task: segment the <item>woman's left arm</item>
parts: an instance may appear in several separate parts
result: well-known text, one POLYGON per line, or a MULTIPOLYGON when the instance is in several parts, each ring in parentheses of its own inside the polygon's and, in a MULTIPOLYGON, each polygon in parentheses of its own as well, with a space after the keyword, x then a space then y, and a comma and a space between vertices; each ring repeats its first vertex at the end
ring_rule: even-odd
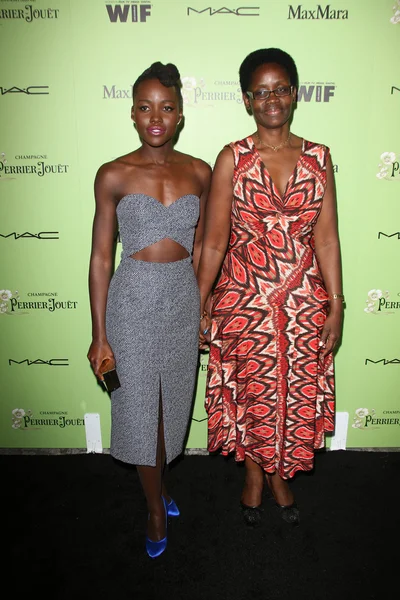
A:
POLYGON ((326 167, 327 177, 327 183, 320 214, 314 229, 315 251, 327 292, 329 296, 330 306, 329 312, 322 331, 320 342, 321 350, 320 357, 323 358, 331 352, 341 337, 343 314, 342 279, 340 244, 339 240, 335 184, 334 179, 332 162, 329 154, 326 167))
POLYGON ((197 225, 194 239, 193 256, 193 266, 196 276, 197 272, 202 248, 204 230, 205 216, 205 212, 210 185, 212 170, 210 166, 202 160, 198 160, 196 163, 196 171, 202 186, 202 192, 200 196, 200 211, 199 220, 197 225))

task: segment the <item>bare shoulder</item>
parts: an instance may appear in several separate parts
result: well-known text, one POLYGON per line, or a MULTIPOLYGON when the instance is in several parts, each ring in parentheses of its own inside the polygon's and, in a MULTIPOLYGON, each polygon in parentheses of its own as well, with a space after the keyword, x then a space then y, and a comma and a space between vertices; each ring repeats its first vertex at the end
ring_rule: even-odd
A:
POLYGON ((234 156, 232 148, 228 145, 225 145, 220 151, 217 156, 215 165, 214 170, 222 171, 232 173, 234 168, 234 156))
POLYGON ((216 159, 222 162, 231 161, 233 164, 234 153, 233 155, 233 150, 229 145, 225 145, 220 151, 216 159))
POLYGON ((98 168, 96 175, 96 181, 105 183, 108 181, 113 179, 121 170, 121 165, 119 162, 119 158, 111 161, 104 163, 98 168))
POLYGON ((95 178, 95 187, 98 191, 102 190, 106 190, 111 191, 113 187, 113 183, 116 178, 115 174, 114 161, 113 161, 102 164, 98 169, 95 178))
POLYGON ((209 164, 205 161, 197 157, 181 152, 175 151, 175 154, 177 161, 185 164, 189 166, 190 165, 197 170, 205 172, 209 171, 211 168, 209 164))
POLYGON ((114 190, 118 188, 129 170, 131 170, 136 164, 134 152, 131 153, 118 157, 110 161, 103 163, 98 169, 96 174, 95 183, 103 187, 114 190))
POLYGON ((201 159, 185 153, 177 152, 176 153, 177 162, 181 163, 187 167, 203 185, 208 185, 211 178, 212 171, 212 167, 205 161, 201 159))
POLYGON ((192 162, 193 168, 199 178, 202 182, 206 184, 210 181, 212 173, 212 167, 205 161, 201 159, 192 157, 192 162))

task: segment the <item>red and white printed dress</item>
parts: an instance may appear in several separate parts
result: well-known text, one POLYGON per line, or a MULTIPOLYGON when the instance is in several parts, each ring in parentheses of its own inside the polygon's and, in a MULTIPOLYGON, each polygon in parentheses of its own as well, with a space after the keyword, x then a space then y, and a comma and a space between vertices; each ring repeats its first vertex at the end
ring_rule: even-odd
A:
POLYGON ((324 446, 324 433, 334 430, 334 374, 332 354, 328 355, 322 367, 318 360, 319 340, 328 310, 328 297, 314 251, 313 228, 320 212, 326 185, 326 165, 330 150, 325 146, 304 140, 301 154, 281 198, 254 144, 251 136, 230 145, 234 155, 233 195, 230 241, 220 277, 213 293, 212 304, 212 326, 205 405, 208 416, 208 451, 213 452, 220 449, 225 456, 234 451, 237 462, 248 456, 269 473, 277 471, 283 479, 291 478, 297 471, 307 471, 313 468, 314 450, 324 446))

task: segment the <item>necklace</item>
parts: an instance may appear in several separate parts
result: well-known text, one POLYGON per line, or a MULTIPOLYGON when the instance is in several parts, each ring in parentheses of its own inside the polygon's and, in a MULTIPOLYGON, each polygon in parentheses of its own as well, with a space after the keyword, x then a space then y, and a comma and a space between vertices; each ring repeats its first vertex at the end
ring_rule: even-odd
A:
POLYGON ((291 136, 291 132, 289 132, 287 139, 282 143, 276 146, 270 145, 265 143, 261 140, 257 130, 256 134, 254 135, 258 138, 257 139, 261 145, 272 149, 275 153, 276 152, 281 148, 287 145, 289 142, 291 136))

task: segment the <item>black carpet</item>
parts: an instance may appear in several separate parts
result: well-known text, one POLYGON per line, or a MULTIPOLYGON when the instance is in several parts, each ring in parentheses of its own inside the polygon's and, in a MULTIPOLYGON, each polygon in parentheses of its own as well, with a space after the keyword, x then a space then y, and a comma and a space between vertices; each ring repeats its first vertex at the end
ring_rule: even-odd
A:
POLYGON ((266 495, 263 525, 257 530, 246 529, 238 507, 244 471, 232 458, 225 459, 220 456, 186 456, 171 466, 168 477, 169 491, 181 509, 181 517, 169 521, 167 551, 154 561, 144 553, 146 510, 135 469, 116 462, 108 454, 46 455, 0 455, 3 486, 3 549, 8 565, 3 574, 3 589, 10 586, 10 598, 38 597, 51 599, 218 600, 232 599, 299 600, 307 599, 326 600, 384 600, 398 596, 398 581, 400 530, 400 452, 332 451, 317 454, 314 473, 297 475, 291 484, 301 511, 301 525, 294 529, 282 520, 266 495))

